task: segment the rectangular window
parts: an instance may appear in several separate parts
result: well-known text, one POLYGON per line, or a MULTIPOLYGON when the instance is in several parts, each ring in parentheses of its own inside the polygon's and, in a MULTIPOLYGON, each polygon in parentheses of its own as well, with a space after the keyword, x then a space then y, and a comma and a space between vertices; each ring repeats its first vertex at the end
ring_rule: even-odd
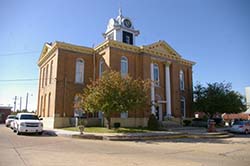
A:
POLYGON ((53 74, 52 76, 53 70, 53 60, 51 61, 50 70, 50 75, 49 82, 51 85, 53 74))
POLYGON ((121 112, 120 115, 121 118, 126 119, 128 118, 128 112, 127 111, 125 112, 121 112))
POLYGON ((124 55, 121 59, 121 73, 122 77, 125 77, 128 73, 128 60, 124 55))
POLYGON ((84 83, 84 61, 82 59, 78 59, 76 62, 76 66, 75 81, 77 83, 84 83))
POLYGON ((45 86, 47 86, 48 77, 48 73, 49 65, 47 64, 46 68, 45 72, 46 70, 45 81, 45 86))
POLYGON ((159 68, 157 64, 154 64, 154 77, 155 85, 158 85, 158 87, 160 83, 159 82, 159 68))
POLYGON ((180 76, 180 90, 184 91, 184 73, 181 69, 180 74, 179 78, 180 76))
POLYGON ((102 75, 104 71, 105 67, 104 65, 105 65, 104 61, 102 58, 99 63, 99 77, 101 78, 102 75))
POLYGON ((43 96, 41 96, 40 106, 39 115, 42 116, 43 116, 43 96))
POLYGON ((45 68, 43 68, 42 75, 42 87, 44 87, 45 79, 45 68))
POLYGON ((133 34, 125 31, 123 31, 123 42, 129 44, 133 45, 133 34))
POLYGON ((49 118, 50 114, 50 103, 51 97, 51 93, 49 93, 48 100, 48 104, 47 115, 49 118))
POLYGON ((47 97, 45 93, 44 100, 43 113, 43 117, 45 117, 45 113, 46 105, 46 97, 47 97))

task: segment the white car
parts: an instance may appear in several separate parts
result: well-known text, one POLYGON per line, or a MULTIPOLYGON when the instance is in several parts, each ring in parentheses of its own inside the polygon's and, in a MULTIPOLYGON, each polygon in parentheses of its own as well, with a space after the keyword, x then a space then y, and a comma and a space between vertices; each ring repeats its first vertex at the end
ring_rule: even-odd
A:
POLYGON ((5 121, 5 126, 8 127, 10 126, 11 122, 15 120, 16 115, 8 115, 6 120, 5 121))
POLYGON ((43 119, 39 119, 38 116, 32 113, 18 113, 14 122, 14 124, 13 131, 18 133, 16 134, 19 135, 23 133, 39 133, 37 134, 41 135, 43 131, 43 123, 40 121, 43 119))
POLYGON ((10 122, 10 127, 13 131, 15 123, 15 118, 14 120, 10 122))
POLYGON ((242 133, 249 134, 250 132, 250 121, 235 121, 232 126, 230 130, 232 132, 238 133, 242 133))

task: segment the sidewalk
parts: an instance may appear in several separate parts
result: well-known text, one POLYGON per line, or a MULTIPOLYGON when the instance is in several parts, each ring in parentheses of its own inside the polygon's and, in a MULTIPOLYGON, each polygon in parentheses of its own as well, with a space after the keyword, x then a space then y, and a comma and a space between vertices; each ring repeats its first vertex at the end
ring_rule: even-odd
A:
POLYGON ((226 128, 219 128, 218 127, 217 132, 208 133, 205 128, 204 128, 183 127, 179 128, 174 128, 170 130, 172 131, 155 131, 144 133, 88 133, 84 132, 84 134, 80 135, 80 132, 72 131, 68 131, 60 129, 45 129, 44 131, 44 135, 59 136, 60 136, 85 139, 104 140, 117 141, 127 141, 148 140, 154 140, 167 139, 188 138, 197 138, 201 139, 202 138, 207 139, 226 138, 233 137, 233 134, 226 132, 226 128))

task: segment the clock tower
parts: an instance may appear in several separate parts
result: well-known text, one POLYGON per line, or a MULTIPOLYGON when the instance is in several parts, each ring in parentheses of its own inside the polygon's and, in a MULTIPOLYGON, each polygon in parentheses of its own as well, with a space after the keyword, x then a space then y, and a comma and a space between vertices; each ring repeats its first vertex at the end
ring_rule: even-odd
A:
POLYGON ((122 10, 120 8, 119 11, 119 16, 118 14, 117 18, 111 18, 108 23, 107 29, 105 33, 103 35, 106 40, 113 40, 118 41, 129 44, 134 45, 135 45, 135 37, 139 35, 139 30, 135 30, 132 22, 128 17, 124 17, 122 14, 122 10))

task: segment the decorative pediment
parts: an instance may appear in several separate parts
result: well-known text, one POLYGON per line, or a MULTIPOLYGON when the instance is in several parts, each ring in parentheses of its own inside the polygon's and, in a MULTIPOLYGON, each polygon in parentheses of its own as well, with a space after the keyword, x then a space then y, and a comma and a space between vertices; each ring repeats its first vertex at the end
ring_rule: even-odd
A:
POLYGON ((164 41, 161 40, 159 41, 149 45, 144 46, 144 47, 155 51, 160 52, 164 54, 175 56, 177 57, 181 57, 169 44, 164 41))
POLYGON ((52 47, 52 43, 45 43, 44 45, 41 53, 39 59, 41 59, 50 51, 52 47))
POLYGON ((40 56, 39 60, 38 61, 38 65, 42 64, 56 49, 62 49, 76 52, 89 54, 93 54, 94 51, 93 48, 86 47, 82 46, 75 45, 63 42, 56 41, 52 44, 53 43, 45 43, 41 53, 40 56))

